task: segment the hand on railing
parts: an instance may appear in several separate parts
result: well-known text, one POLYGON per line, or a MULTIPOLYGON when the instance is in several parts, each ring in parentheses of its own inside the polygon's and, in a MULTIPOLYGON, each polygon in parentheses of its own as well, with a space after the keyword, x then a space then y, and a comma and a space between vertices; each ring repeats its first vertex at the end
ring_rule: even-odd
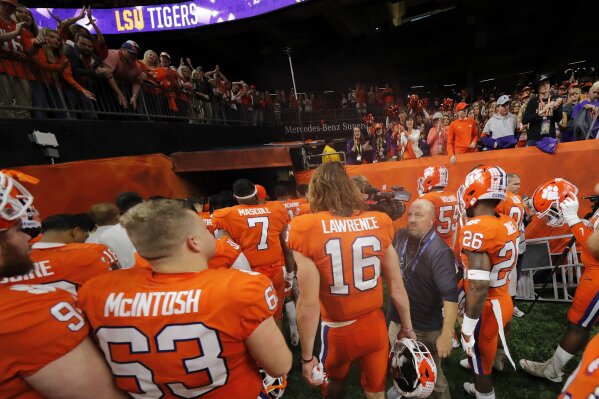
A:
POLYGON ((133 94, 130 100, 130 104, 133 110, 136 110, 137 106, 137 96, 133 94))
POLYGON ((123 108, 128 109, 128 103, 126 97, 121 93, 120 92, 117 96, 119 104, 123 107, 123 108))
POLYGON ((83 95, 89 99, 93 101, 96 101, 96 99, 95 95, 91 92, 85 89, 82 92, 83 95))

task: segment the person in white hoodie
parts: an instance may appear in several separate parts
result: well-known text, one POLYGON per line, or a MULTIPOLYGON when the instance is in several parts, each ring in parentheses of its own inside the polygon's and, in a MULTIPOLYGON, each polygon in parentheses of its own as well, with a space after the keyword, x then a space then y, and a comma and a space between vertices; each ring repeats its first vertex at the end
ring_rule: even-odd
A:
POLYGON ((515 135, 518 128, 518 122, 517 117, 509 112, 510 101, 510 97, 506 95, 502 95, 497 101, 497 111, 487 122, 484 126, 480 141, 489 150, 510 148, 514 148, 517 142, 515 135))

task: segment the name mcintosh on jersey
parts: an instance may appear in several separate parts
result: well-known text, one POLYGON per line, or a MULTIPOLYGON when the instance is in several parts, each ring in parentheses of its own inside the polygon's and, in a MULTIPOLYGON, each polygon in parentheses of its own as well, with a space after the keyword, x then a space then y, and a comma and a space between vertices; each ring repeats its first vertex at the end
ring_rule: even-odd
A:
POLYGON ((118 293, 110 293, 105 302, 104 317, 133 317, 164 316, 198 312, 201 289, 194 289, 181 291, 136 293, 131 297, 122 292, 118 293))

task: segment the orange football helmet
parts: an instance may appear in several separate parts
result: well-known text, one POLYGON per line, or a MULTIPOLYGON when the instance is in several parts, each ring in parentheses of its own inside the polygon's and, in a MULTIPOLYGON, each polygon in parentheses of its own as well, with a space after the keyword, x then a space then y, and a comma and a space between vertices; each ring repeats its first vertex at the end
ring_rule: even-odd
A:
POLYGON ((507 174, 503 169, 497 166, 479 166, 468 174, 463 185, 458 190, 457 194, 460 205, 460 210, 464 215, 466 210, 474 206, 478 200, 487 199, 492 199, 505 200, 507 193, 507 174))
POLYGON ((419 178, 417 182, 418 184, 418 191, 420 195, 427 193, 435 187, 446 187, 448 183, 448 170, 443 166, 430 166, 425 169, 423 177, 419 178))
POLYGON ((578 188, 573 184, 568 181, 561 178, 555 178, 539 186, 535 191, 532 197, 533 207, 538 217, 545 219, 546 224, 553 227, 558 227, 563 225, 565 221, 559 205, 570 195, 578 196, 578 188))
POLYGON ((395 341, 391 349, 389 356, 389 362, 390 372, 395 388, 401 395, 401 397, 428 398, 433 391, 436 382, 437 374, 436 366, 431 354, 427 347, 421 342, 406 338, 395 341))
POLYGON ((275 378, 269 375, 262 369, 260 369, 260 373, 263 381, 263 387, 261 395, 260 394, 258 398, 278 399, 283 397, 284 392, 287 385, 287 376, 283 376, 275 378))

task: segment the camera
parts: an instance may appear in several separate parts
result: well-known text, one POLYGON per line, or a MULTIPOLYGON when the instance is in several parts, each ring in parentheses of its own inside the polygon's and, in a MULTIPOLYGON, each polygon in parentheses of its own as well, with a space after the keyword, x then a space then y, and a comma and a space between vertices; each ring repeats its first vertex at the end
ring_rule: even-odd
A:
POLYGON ((411 197, 410 193, 404 190, 404 187, 392 186, 392 191, 386 192, 381 191, 372 186, 364 188, 364 193, 368 195, 366 201, 367 209, 370 211, 377 211, 385 213, 393 220, 397 220, 405 213, 406 209, 405 203, 409 201, 411 197))
MULTIPOLYGON (((599 208, 599 195, 591 195, 589 196, 584 196, 583 199, 586 199, 590 201, 591 203, 591 211, 589 214, 591 217, 599 208)), ((585 215, 585 219, 587 218, 585 215)))

